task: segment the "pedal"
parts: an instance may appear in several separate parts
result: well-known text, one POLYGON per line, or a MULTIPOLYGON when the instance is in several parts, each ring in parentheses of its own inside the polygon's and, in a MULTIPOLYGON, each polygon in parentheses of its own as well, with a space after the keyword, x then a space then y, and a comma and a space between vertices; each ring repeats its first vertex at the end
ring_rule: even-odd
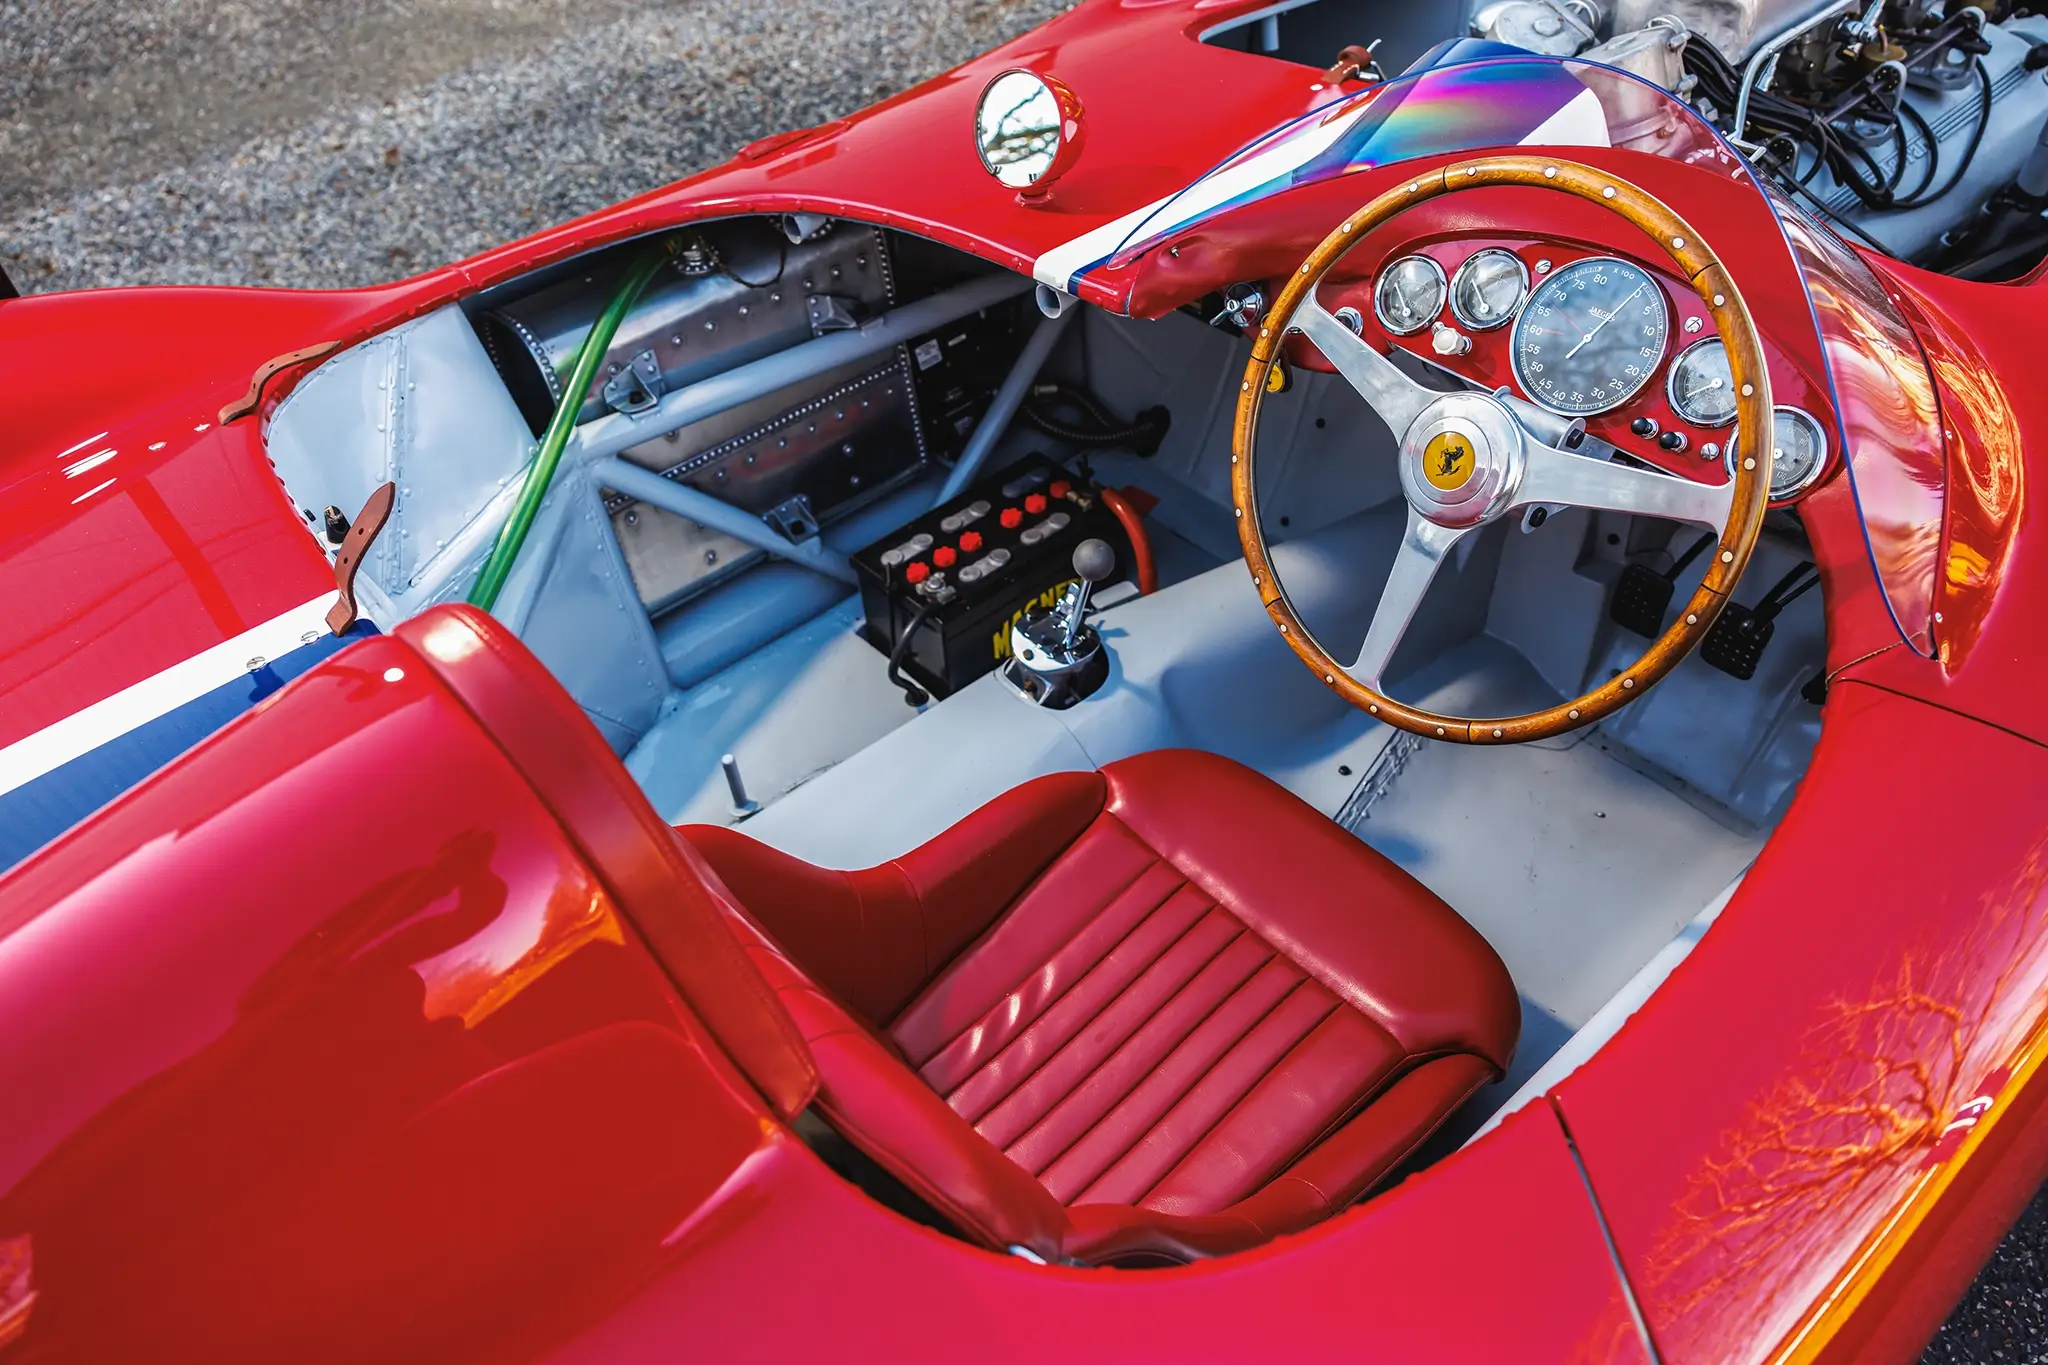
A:
POLYGON ((1715 536, 1709 535, 1699 540, 1675 560, 1669 570, 1660 573, 1636 562, 1625 565, 1616 583, 1609 605, 1610 620, 1635 633, 1653 640, 1663 634, 1664 617, 1674 593, 1676 579, 1705 548, 1715 542, 1715 536))
POLYGON ((1744 681, 1753 679, 1761 657, 1775 633, 1775 619, 1785 607, 1819 583, 1818 571, 1811 562, 1802 562, 1786 574, 1751 608, 1731 600, 1724 607, 1700 646, 1700 657, 1710 665, 1744 681))
POLYGON ((1622 627, 1646 638, 1655 639, 1662 633, 1664 615, 1674 594, 1675 585, 1672 580, 1642 564, 1632 563, 1625 566, 1615 586, 1609 605, 1609 618, 1622 627))
POLYGON ((1762 654, 1774 635, 1775 619, 1766 618, 1737 602, 1730 601, 1724 607, 1700 646, 1700 656, 1707 664, 1744 681, 1753 679, 1762 654))

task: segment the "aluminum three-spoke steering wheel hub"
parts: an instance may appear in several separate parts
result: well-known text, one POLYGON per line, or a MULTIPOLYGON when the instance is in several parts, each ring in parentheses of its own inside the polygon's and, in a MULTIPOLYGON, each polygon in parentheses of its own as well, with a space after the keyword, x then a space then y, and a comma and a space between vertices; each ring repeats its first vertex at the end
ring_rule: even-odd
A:
POLYGON ((1427 404, 1408 426, 1400 445, 1399 468, 1403 491, 1412 509, 1440 527, 1465 530, 1503 514, 1527 464, 1522 451, 1522 430, 1504 404, 1487 394, 1446 394, 1427 404))
POLYGON ((1358 211, 1311 253, 1262 324, 1239 396, 1233 444, 1233 494, 1248 567, 1267 609, 1291 647, 1331 688, 1377 717, 1415 733, 1469 742, 1517 742, 1543 738, 1593 722, 1643 693, 1701 640, 1731 593, 1755 546, 1768 496, 1768 471, 1746 456, 1729 483, 1717 485, 1608 460, 1590 442, 1574 450, 1581 429, 1506 393, 1444 393, 1424 387, 1322 305, 1315 293, 1333 266, 1363 237, 1405 208, 1439 194, 1482 185, 1514 184, 1576 195, 1613 210, 1658 240, 1716 320, 1730 359, 1748 448, 1770 450, 1772 411, 1767 371, 1753 321, 1724 269, 1683 220, 1646 192, 1595 168, 1551 159, 1510 155, 1456 163, 1388 192, 1358 211), (1383 677, 1440 564, 1461 540, 1507 515, 1535 506, 1569 506, 1670 519, 1717 528, 1716 557, 1675 622, 1635 663, 1571 702, 1519 716, 1482 718, 1432 713, 1385 695, 1383 677), (1407 504, 1407 528, 1360 649, 1349 662, 1334 657, 1298 618, 1274 569, 1258 513, 1254 461, 1260 408, 1285 339, 1296 332, 1312 343, 1399 437, 1399 476, 1407 504))

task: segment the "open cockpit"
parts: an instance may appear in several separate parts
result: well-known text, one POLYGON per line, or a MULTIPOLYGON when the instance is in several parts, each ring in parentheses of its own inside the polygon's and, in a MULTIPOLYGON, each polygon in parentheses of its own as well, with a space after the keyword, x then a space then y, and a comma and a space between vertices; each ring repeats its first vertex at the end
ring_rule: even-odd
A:
MULTIPOLYGON (((1698 936, 1786 807, 1818 737, 1825 640, 1819 595, 1780 591, 1748 603, 1772 625, 1748 665, 1702 650, 1602 726, 1497 751, 1436 742, 1380 722, 1320 684, 1289 651, 1245 577, 1231 497, 1232 432, 1245 340, 1213 294, 1151 320, 1114 316, 953 250, 890 229, 793 215, 723 219, 683 229, 611 345, 495 610, 575 697, 666 820, 728 826, 813 864, 855 870, 897 859, 1012 787, 1162 749, 1204 749, 1262 773, 1446 900, 1501 955, 1520 995, 1521 1043, 1510 1071, 1462 1104, 1435 1150, 1486 1124, 1532 1076, 1594 1049, 1698 936), (1114 550, 1086 612, 1107 668, 1072 705, 1036 705, 1012 654, 1020 617, 1069 607, 1075 545, 1091 538, 1114 550)), ((522 485, 579 345, 645 244, 628 242, 432 312, 334 358, 299 385, 268 424, 270 455, 312 533, 339 541, 350 513, 388 480, 400 496, 357 581, 367 614, 392 623, 468 591, 522 485)), ((1423 709, 1481 716, 1541 711, 1618 674, 1707 570, 1698 529, 1658 517, 1563 508, 1486 524, 1451 552, 1385 671, 1386 690, 1423 709)), ((1264 400, 1259 502, 1292 608, 1322 639, 1357 642, 1405 534, 1396 437, 1341 374, 1297 364, 1264 400)), ((1811 557, 1795 512, 1771 513, 1744 586, 1796 583, 1811 557)), ((1452 368, 1405 359, 1418 383, 1448 392, 1469 386, 1452 368)))

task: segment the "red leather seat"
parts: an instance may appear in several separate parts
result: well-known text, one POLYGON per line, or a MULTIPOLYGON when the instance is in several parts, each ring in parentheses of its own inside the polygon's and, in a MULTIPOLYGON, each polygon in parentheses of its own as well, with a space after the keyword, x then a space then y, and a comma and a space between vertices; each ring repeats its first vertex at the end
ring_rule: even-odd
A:
POLYGON ((1482 938, 1432 893, 1329 820, 1252 770, 1207 753, 1167 750, 1023 784, 899 860, 855 873, 819 870, 727 828, 684 828, 745 917, 756 961, 796 1019, 819 1073, 818 1107, 838 1130, 968 1233, 992 1245, 1092 1263, 1178 1261, 1239 1250, 1314 1224, 1356 1200, 1393 1169, 1475 1089, 1505 1072, 1519 1031, 1519 1002, 1505 967, 1482 938))
POLYGON ((902 858, 854 873, 817 869, 730 829, 665 826, 579 708, 515 637, 482 612, 436 607, 396 631, 458 696, 545 801, 728 1058, 784 1120, 814 1104, 837 1130, 977 1240, 1055 1260, 1131 1263, 1185 1260, 1242 1249, 1330 1216, 1379 1182, 1476 1088, 1505 1071, 1519 1030, 1518 998, 1499 958, 1449 907, 1365 845, 1260 775, 1214 755, 1169 750, 1023 784, 902 858))

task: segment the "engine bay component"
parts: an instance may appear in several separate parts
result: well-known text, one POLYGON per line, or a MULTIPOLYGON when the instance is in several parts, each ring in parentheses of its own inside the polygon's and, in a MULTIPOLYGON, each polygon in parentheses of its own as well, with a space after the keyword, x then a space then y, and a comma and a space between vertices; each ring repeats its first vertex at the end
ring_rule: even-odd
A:
MULTIPOLYGON (((1963 278, 2009 278, 2023 272, 2048 253, 2048 168, 2027 182, 2029 165, 2048 128, 2048 17, 2011 0, 1972 5, 1956 0, 1614 0, 1611 8, 1591 0, 1495 0, 1476 9, 1469 30, 1477 36, 1558 56, 1574 56, 1626 70, 1685 99, 1750 156, 1762 179, 1850 235, 1889 255, 1963 278)), ((1609 137, 1617 146, 1656 132, 1610 113, 1609 137)))
POLYGON ((1003 663, 1011 655, 1011 630, 1031 607, 1054 607, 1073 580, 1069 560, 1079 543, 1094 538, 1116 547, 1124 543, 1120 524, 1095 487, 1041 454, 1014 463, 851 556, 861 583, 865 638, 932 696, 944 697, 1003 663))
POLYGON ((1594 42, 1601 13, 1589 0, 1499 0, 1478 10, 1471 23, 1476 35, 1538 53, 1570 57, 1594 42))
POLYGON ((1696 78, 1695 99, 1720 116, 1727 131, 1758 149, 1760 164, 1785 191, 1888 253, 1942 267, 1960 263, 1952 249, 1987 199, 2017 178, 2048 117, 2048 84, 2041 76, 2048 39, 2048 20, 2021 10, 1993 23, 1978 8, 1916 4, 1887 7, 1878 25, 1848 15, 1816 25, 1757 66, 1739 73, 1720 53, 1698 41, 1687 48, 1686 67, 1696 78))
POLYGON ((1448 289, 1445 273, 1435 259, 1422 255, 1409 255, 1383 267, 1374 290, 1374 308, 1379 321, 1392 334, 1405 335, 1417 332, 1436 320, 1445 305, 1448 289))
MULTIPOLYGON (((1773 409, 1775 447, 1771 470, 1770 497, 1773 502, 1791 498, 1811 485, 1823 470, 1827 462, 1828 446, 1825 429, 1815 417, 1800 408, 1780 405, 1773 409)), ((1739 431, 1727 443, 1725 459, 1728 472, 1733 476, 1739 456, 1740 436, 1739 431)))

